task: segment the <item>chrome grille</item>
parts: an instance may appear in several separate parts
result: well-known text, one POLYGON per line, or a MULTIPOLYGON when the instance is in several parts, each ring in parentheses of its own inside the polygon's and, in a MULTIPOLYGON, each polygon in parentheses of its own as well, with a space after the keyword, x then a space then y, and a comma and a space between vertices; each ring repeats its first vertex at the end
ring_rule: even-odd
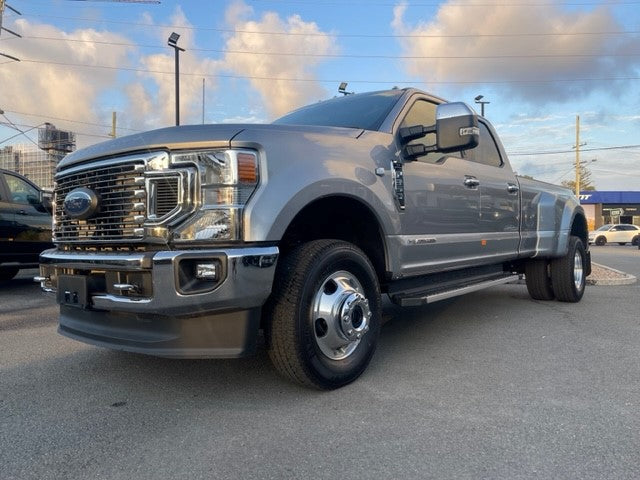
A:
POLYGON ((145 219, 147 204, 144 175, 145 165, 144 159, 130 159, 125 162, 100 162, 82 169, 71 169, 69 173, 60 172, 56 177, 55 228, 55 242, 94 242, 128 240, 141 240, 144 236, 142 225, 145 219), (99 197, 99 211, 91 218, 81 220, 69 217, 64 211, 63 204, 67 194, 78 187, 85 187, 94 191, 99 197))

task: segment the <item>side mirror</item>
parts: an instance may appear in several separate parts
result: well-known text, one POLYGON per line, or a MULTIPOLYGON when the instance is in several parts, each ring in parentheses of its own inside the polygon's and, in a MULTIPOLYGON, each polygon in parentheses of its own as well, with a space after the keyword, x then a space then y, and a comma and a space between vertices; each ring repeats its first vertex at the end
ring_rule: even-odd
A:
POLYGON ((447 153, 474 148, 478 146, 479 142, 480 131, 478 125, 477 116, 469 106, 462 102, 449 103, 442 104, 437 107, 436 116, 437 151, 447 153))
POLYGON ((411 160, 431 152, 448 153, 475 148, 479 143, 480 132, 476 114, 469 106, 462 102, 439 104, 436 110, 436 126, 417 125, 400 129, 401 142, 406 145, 403 150, 405 158, 411 160), (411 141, 431 133, 436 133, 436 145, 417 144, 413 145, 407 145, 411 141))
POLYGON ((51 193, 46 191, 42 191, 41 193, 40 191, 40 202, 41 204, 47 212, 51 213, 53 210, 52 198, 52 194, 51 193))

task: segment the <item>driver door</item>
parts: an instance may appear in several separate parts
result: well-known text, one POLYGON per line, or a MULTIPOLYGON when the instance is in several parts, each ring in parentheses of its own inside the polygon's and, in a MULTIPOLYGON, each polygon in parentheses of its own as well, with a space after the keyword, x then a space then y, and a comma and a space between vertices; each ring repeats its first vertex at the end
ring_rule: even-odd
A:
MULTIPOLYGON (((402 269, 404 275, 417 275, 450 268, 472 265, 481 253, 480 210, 479 165, 464 159, 458 154, 443 154, 435 152, 403 164, 403 171, 406 207, 400 214, 402 229, 402 269)), ((415 125, 434 125, 436 117, 436 104, 425 99, 418 99, 412 104, 401 123, 399 128, 415 125)), ((435 135, 431 134, 410 143, 435 144, 435 135)))

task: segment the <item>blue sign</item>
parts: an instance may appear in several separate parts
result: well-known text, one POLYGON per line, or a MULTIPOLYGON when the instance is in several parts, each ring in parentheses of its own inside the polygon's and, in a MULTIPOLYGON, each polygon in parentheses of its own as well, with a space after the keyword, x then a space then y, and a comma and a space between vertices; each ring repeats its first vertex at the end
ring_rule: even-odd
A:
POLYGON ((580 194, 580 204, 640 204, 640 191, 582 191, 580 194))

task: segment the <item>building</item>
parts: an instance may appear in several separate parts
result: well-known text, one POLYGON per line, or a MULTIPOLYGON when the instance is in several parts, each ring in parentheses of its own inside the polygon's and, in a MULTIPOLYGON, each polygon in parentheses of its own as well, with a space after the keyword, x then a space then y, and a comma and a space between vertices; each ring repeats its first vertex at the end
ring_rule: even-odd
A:
POLYGON ((589 230, 593 230, 605 224, 612 224, 618 223, 640 225, 640 191, 583 191, 580 195, 580 202, 584 209, 587 216, 589 230))
POLYGON ((0 168, 14 171, 26 177, 42 188, 46 189, 53 188, 55 168, 60 157, 46 152, 33 145, 19 144, 0 148, 0 168))
POLYGON ((74 133, 56 129, 54 125, 47 123, 43 127, 38 129, 38 145, 34 142, 30 144, 17 144, 0 148, 0 168, 14 171, 26 177, 43 189, 52 189, 54 185, 54 176, 57 163, 67 154, 75 150, 76 142, 74 133))

